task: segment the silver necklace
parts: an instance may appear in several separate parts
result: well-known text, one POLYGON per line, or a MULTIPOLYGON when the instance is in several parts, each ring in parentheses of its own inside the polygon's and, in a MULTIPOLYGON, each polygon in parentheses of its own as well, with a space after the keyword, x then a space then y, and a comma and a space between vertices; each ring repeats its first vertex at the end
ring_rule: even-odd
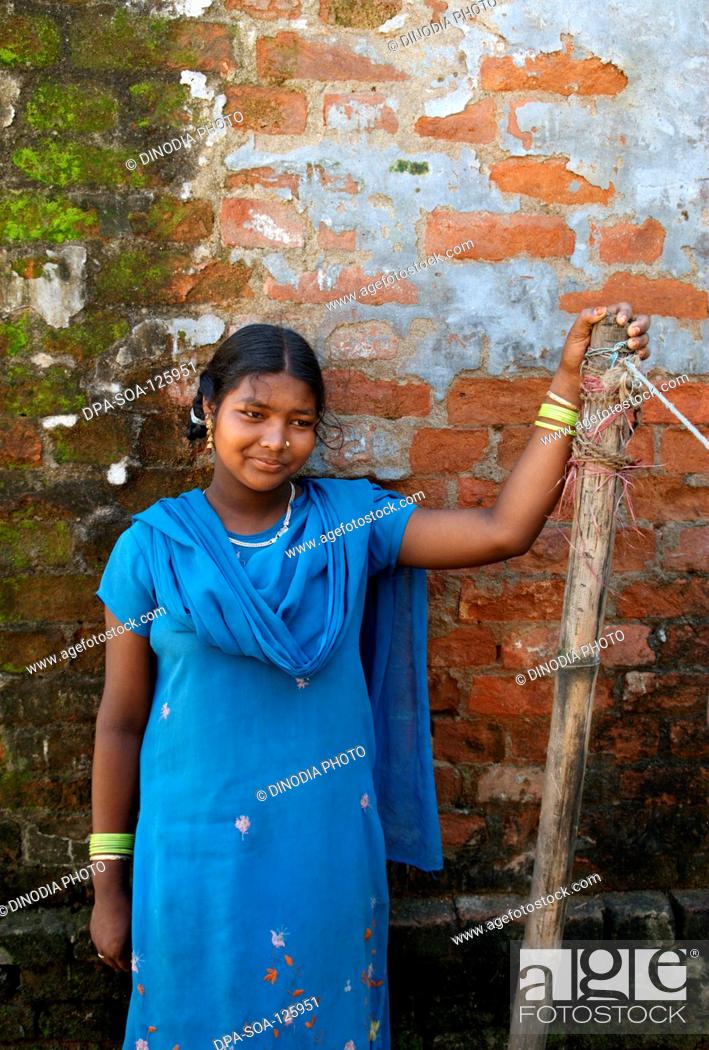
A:
POLYGON ((292 504, 295 496, 295 487, 292 481, 290 481, 291 493, 288 503, 284 521, 281 527, 271 539, 259 542, 250 542, 238 540, 229 536, 230 543, 245 547, 263 547, 274 543, 287 531, 291 515, 292 504))

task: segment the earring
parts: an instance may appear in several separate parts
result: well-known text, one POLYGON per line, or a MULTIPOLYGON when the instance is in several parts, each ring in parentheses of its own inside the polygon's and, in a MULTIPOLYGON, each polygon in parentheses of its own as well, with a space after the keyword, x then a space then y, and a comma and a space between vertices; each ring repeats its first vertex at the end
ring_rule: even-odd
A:
POLYGON ((290 442, 287 440, 286 439, 285 446, 287 449, 290 445, 290 442))
POLYGON ((207 439, 207 443, 206 447, 208 451, 214 451, 213 428, 213 423, 212 416, 210 415, 206 417, 207 439))

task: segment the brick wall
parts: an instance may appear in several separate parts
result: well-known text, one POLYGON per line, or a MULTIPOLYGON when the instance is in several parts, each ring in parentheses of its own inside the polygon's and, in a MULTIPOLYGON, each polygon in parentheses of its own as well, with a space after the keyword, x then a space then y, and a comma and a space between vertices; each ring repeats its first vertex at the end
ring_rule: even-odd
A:
MULTIPOLYGON (((96 631, 103 613, 93 594, 108 551, 132 511, 206 481, 209 462, 183 439, 184 418, 195 384, 190 378, 87 421, 82 407, 182 362, 202 365, 227 333, 256 319, 291 325, 311 339, 325 368, 331 407, 346 426, 344 449, 312 457, 313 474, 365 475, 409 493, 424 489, 427 507, 488 507, 521 451, 569 325, 581 307, 624 298, 653 317, 651 375, 689 374, 670 397, 704 433, 709 433, 709 385, 701 350, 708 314, 699 194, 702 177, 700 60, 706 48, 698 2, 648 14, 637 1, 601 9, 513 0, 417 43, 401 37, 447 10, 440 0, 406 6, 394 0, 182 0, 133 6, 36 0, 6 10, 0 42, 0 239, 2 461, 0 510, 2 714, 1 902, 81 866, 89 823, 90 760, 103 657, 98 647, 61 666, 29 675, 24 667, 96 631), (473 245, 444 261, 349 304, 331 301, 469 239, 473 245), (218 116, 239 111, 235 127, 205 130, 218 116)), ((647 468, 634 472, 632 496, 639 532, 619 532, 606 621, 623 629, 626 640, 605 651, 599 680, 574 875, 601 874, 606 922, 616 906, 642 918, 648 895, 681 925, 689 907, 696 936, 709 936, 700 896, 707 876, 706 678, 707 458, 699 443, 653 400, 630 447, 647 468)), ((417 912, 416 978, 395 1002, 404 1048, 478 1046, 451 1034, 466 1028, 465 985, 440 994, 451 1012, 443 1027, 411 1021, 405 995, 453 971, 467 948, 435 947, 443 916, 463 916, 457 901, 487 893, 478 909, 495 915, 499 894, 523 897, 529 887, 552 694, 550 679, 516 686, 514 675, 556 653, 570 522, 548 525, 529 555, 483 569, 430 574, 430 675, 436 769, 447 863, 441 876, 392 870, 393 895, 432 899, 417 912)), ((97 971, 86 931, 88 893, 75 887, 0 921, 0 1047, 117 1046, 127 991, 114 975, 97 971)))

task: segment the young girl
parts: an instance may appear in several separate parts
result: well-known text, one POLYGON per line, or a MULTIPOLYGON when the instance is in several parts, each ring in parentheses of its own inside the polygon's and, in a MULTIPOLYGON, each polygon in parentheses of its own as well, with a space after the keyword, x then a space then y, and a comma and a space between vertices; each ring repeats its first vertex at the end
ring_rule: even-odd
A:
MULTIPOLYGON (((388 917, 386 858, 437 871, 442 866, 431 759, 426 682, 426 569, 474 568, 528 552, 557 501, 572 440, 564 434, 544 445, 545 428, 536 430, 490 509, 433 510, 410 504, 396 492, 362 480, 315 479, 301 474, 317 442, 325 408, 322 374, 310 345, 289 328, 248 325, 224 341, 203 373, 191 413, 190 439, 206 435, 216 457, 210 485, 152 505, 117 539, 99 587, 108 629, 132 620, 138 625, 106 642, 106 683, 96 725, 91 858, 105 860, 96 876, 91 935, 101 959, 115 970, 132 970, 133 988, 123 1050, 224 1050, 252 1039, 298 1050, 388 1050, 390 1045, 386 963, 388 917), (161 616, 139 618, 162 605, 161 616)), ((578 406, 581 362, 602 309, 582 311, 570 331, 545 404, 578 406)), ((629 347, 645 359, 649 318, 640 315, 629 328, 629 347)), ((633 317, 629 303, 611 307, 622 325, 633 317)), ((559 416, 545 408, 547 426, 561 426, 559 416)))

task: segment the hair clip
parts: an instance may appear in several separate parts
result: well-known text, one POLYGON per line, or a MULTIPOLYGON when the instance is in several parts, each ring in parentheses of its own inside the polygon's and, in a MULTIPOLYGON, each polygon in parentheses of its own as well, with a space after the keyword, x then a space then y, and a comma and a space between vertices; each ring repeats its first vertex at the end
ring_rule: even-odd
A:
POLYGON ((190 417, 192 422, 196 424, 201 426, 205 426, 206 422, 204 418, 200 418, 195 415, 193 406, 190 410, 190 417))

